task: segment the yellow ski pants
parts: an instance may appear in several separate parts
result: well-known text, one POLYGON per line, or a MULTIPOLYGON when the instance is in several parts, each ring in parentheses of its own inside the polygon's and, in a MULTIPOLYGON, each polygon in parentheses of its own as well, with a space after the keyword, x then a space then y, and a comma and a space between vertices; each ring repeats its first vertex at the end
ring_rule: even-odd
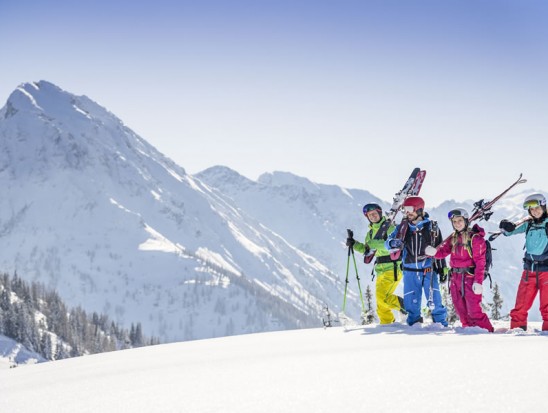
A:
POLYGON ((395 278, 393 269, 377 274, 376 283, 376 291, 377 313, 381 324, 387 324, 395 322, 395 318, 392 310, 400 311, 400 303, 397 296, 393 294, 402 278, 402 273, 400 267, 397 270, 397 280, 395 278))

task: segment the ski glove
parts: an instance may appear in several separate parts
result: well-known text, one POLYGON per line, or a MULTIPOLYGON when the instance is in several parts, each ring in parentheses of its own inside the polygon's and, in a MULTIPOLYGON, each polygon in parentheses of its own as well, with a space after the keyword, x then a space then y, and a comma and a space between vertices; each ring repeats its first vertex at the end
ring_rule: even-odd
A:
POLYGON ((474 294, 479 295, 481 295, 483 291, 483 287, 482 284, 481 284, 474 282, 472 286, 472 287, 474 294))
POLYGON ((352 238, 348 237, 350 238, 347 238, 346 242, 346 246, 349 247, 353 247, 356 241, 352 238))
POLYGON ((504 219, 500 222, 499 227, 500 229, 507 232, 512 232, 516 229, 516 225, 510 221, 504 219))
POLYGON ((425 254, 432 257, 436 255, 437 250, 436 248, 431 246, 427 246, 425 249, 425 254))
POLYGON ((395 249, 401 249, 403 245, 403 241, 399 239, 393 239, 389 241, 389 244, 390 248, 395 249))

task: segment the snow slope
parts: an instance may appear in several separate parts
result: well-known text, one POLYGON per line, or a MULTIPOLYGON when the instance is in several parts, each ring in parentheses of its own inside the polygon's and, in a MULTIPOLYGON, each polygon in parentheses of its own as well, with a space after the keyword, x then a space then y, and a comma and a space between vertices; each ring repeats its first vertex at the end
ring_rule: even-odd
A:
POLYGON ((245 335, 155 346, 52 362, 0 371, 0 412, 20 413, 42 412, 188 412, 197 413, 216 412, 261 413, 346 412, 547 412, 548 404, 545 394, 545 372, 548 368, 548 337, 530 328, 529 332, 511 331, 490 334, 480 329, 445 329, 435 324, 411 327, 395 324, 388 326, 369 326, 347 331, 340 327, 245 335))
POLYGON ((36 353, 28 350, 24 346, 12 339, 0 334, 0 370, 10 368, 16 365, 32 364, 46 361, 43 357, 36 353))

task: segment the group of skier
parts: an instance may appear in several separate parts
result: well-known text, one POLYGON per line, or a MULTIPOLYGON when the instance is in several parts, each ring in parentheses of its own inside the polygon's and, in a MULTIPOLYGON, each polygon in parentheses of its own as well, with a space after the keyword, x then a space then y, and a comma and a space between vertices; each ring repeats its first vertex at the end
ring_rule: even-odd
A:
MULTIPOLYGON (((389 324, 395 321, 393 309, 407 316, 407 325, 422 323, 422 295, 424 291, 433 321, 447 327, 447 311, 443 304, 439 285, 449 280, 449 290, 456 313, 463 327, 481 327, 493 333, 494 328, 481 306, 488 252, 484 229, 471 222, 468 212, 460 207, 452 210, 447 214, 453 229, 452 234, 444 240, 436 222, 426 213, 424 200, 418 196, 409 196, 403 201, 402 208, 405 219, 398 225, 387 222, 380 205, 368 202, 363 208, 363 212, 369 223, 369 230, 363 243, 348 236, 346 243, 348 247, 366 255, 374 255, 375 259, 377 313, 381 324, 389 324), (397 296, 394 291, 403 278, 403 297, 397 296), (449 268, 444 260, 449 255, 449 268)), ((529 216, 516 224, 505 219, 500 222, 501 235, 510 236, 525 233, 525 256, 523 260, 523 270, 514 308, 510 313, 511 321, 510 328, 520 328, 526 331, 528 313, 538 292, 540 291, 540 310, 543 320, 542 331, 548 331, 548 219, 545 196, 535 193, 525 199, 523 206, 529 216)))

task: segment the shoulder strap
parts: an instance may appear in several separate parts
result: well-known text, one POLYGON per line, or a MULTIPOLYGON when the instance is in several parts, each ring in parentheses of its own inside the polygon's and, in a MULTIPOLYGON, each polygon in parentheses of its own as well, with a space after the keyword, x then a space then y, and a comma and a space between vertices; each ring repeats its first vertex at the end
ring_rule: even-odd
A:
POLYGON ((373 239, 377 240, 382 239, 386 241, 386 240, 388 236, 388 230, 391 224, 391 222, 386 219, 385 219, 383 223, 380 226, 373 239))
MULTIPOLYGON (((527 223, 526 232, 525 230, 526 237, 529 232, 531 228, 532 224, 532 220, 529 220, 527 223)), ((547 232, 548 234, 548 230, 547 228, 547 232)))
POLYGON ((473 260, 472 245, 472 241, 473 237, 478 235, 477 232, 476 234, 472 234, 470 238, 468 240, 465 246, 468 253, 471 259, 472 258, 473 260))

